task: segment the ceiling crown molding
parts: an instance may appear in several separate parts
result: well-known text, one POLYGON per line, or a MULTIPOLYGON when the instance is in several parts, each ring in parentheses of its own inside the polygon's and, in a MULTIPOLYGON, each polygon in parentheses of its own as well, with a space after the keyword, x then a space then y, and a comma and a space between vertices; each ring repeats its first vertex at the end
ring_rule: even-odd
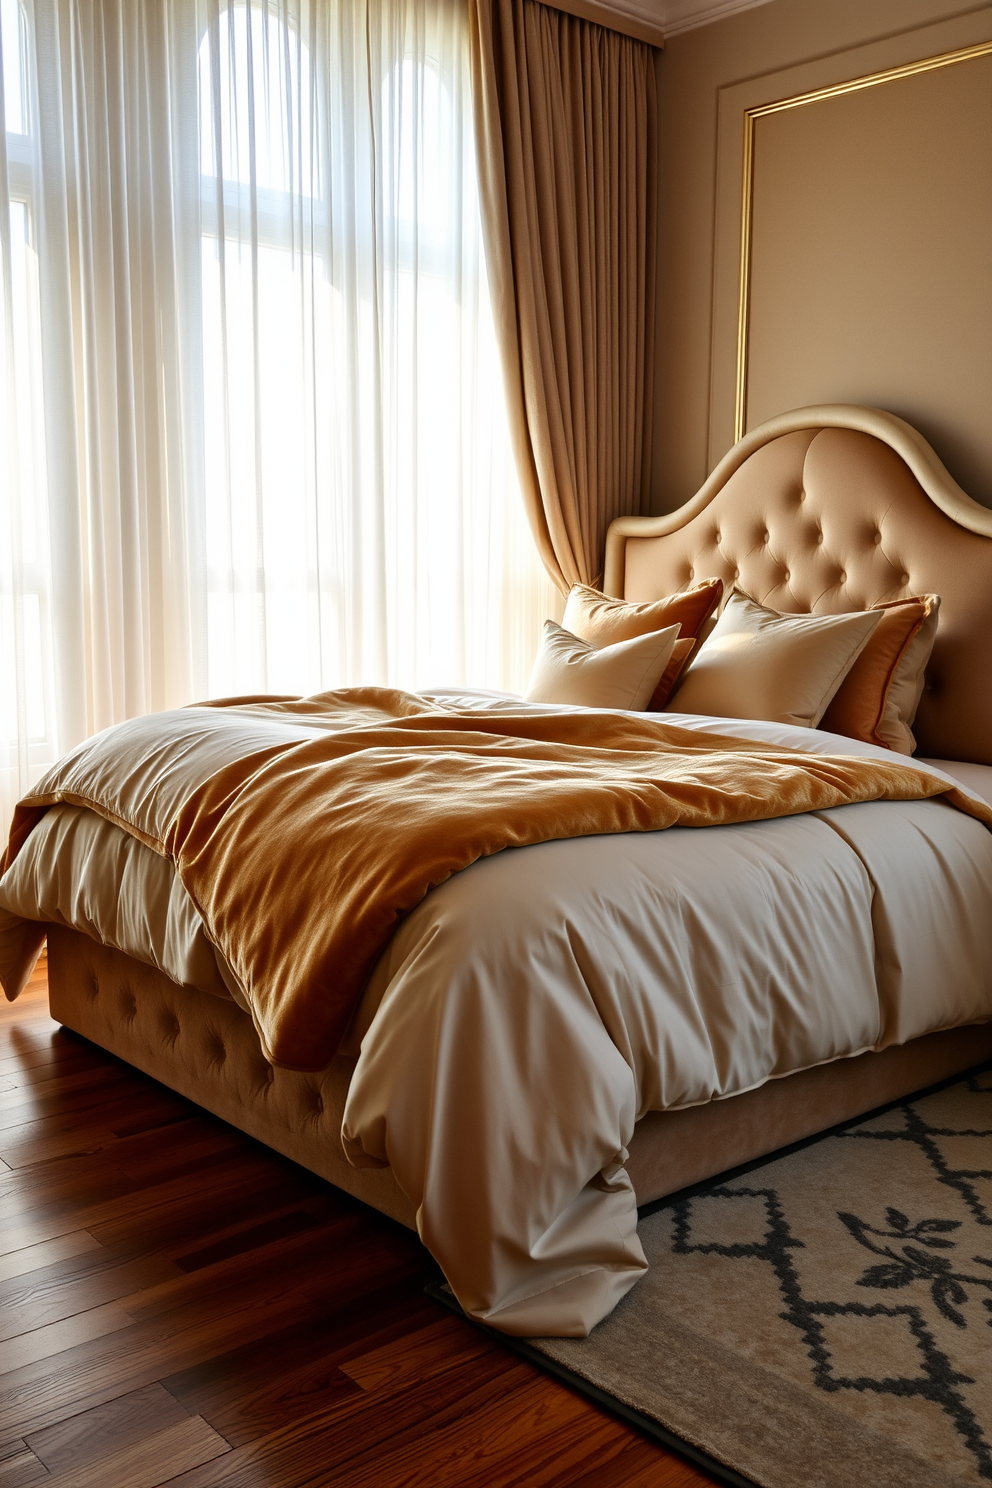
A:
POLYGON ((559 9, 635 37, 656 46, 663 46, 667 37, 709 24, 733 13, 765 4, 768 0, 546 0, 559 9))
POLYGON ((666 37, 703 26, 737 12, 747 10, 765 4, 768 0, 662 0, 652 8, 666 37))

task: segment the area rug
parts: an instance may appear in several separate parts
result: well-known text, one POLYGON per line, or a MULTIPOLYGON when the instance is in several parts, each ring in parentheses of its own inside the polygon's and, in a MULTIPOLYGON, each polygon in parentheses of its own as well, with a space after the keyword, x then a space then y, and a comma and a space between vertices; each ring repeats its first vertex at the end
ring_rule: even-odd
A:
POLYGON ((531 1357, 659 1436, 727 1482, 790 1488, 953 1488, 992 1482, 992 1072, 987 1069, 934 1092, 917 1097, 740 1174, 651 1208, 638 1227, 651 1270, 587 1340, 532 1339, 522 1346, 531 1357))

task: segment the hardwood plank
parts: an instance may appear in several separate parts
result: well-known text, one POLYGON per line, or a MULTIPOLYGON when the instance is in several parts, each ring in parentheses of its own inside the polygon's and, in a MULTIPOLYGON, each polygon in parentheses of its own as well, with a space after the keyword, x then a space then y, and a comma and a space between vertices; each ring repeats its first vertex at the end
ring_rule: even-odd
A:
POLYGON ((164 1385, 191 1410, 201 1414, 234 1446, 243 1445, 306 1415, 318 1413, 348 1396, 361 1396, 361 1387, 340 1370, 340 1361, 354 1353, 359 1341, 384 1344, 398 1339, 435 1311, 425 1299, 393 1280, 387 1286, 365 1291, 329 1316, 308 1317, 294 1326, 269 1333, 247 1347, 233 1349, 198 1366, 162 1380, 164 1385))
POLYGON ((83 1312, 131 1297, 139 1290, 179 1273, 168 1257, 147 1254, 114 1266, 112 1253, 101 1247, 100 1251, 58 1262, 38 1272, 17 1278, 0 1286, 0 1340, 12 1339, 83 1312))
POLYGON ((217 1459, 230 1452, 229 1445, 200 1418, 192 1417, 107 1456, 81 1471, 74 1466, 48 1480, 52 1488, 106 1488, 109 1483, 116 1488, 156 1488, 192 1467, 217 1459))
POLYGON ((0 1144, 0 1157, 11 1168, 15 1170, 77 1153, 92 1153, 109 1146, 114 1142, 114 1133, 107 1127, 88 1126, 80 1129, 71 1126, 67 1129, 50 1135, 30 1128, 25 1136, 23 1128, 15 1128, 13 1133, 6 1133, 0 1144))
POLYGON ((458 1368, 483 1355, 494 1346, 482 1333, 452 1317, 442 1316, 427 1327, 341 1364, 340 1368, 367 1392, 388 1392, 412 1380, 425 1380, 448 1368, 458 1368))
POLYGON ((508 1399, 516 1389, 536 1375, 530 1366, 494 1350, 471 1371, 445 1375, 442 1382, 413 1387, 389 1396, 363 1395, 356 1405, 349 1400, 335 1412, 317 1413, 233 1451, 222 1463, 211 1463, 179 1478, 174 1488, 237 1488, 255 1482, 276 1482, 283 1488, 301 1488, 305 1484, 320 1482, 321 1488, 340 1483, 355 1484, 363 1462, 372 1461, 420 1436, 428 1418, 433 1439, 453 1420, 473 1414, 491 1404, 508 1399))
POLYGON ((176 1127, 122 1139, 113 1155, 117 1168, 137 1186, 144 1187, 176 1177, 184 1177, 203 1168, 208 1159, 218 1162, 231 1160, 248 1152, 254 1153, 256 1146, 250 1138, 205 1113, 199 1113, 176 1127))
POLYGON ((145 1237, 182 1254, 219 1229, 218 1210, 224 1215, 224 1228, 229 1230, 258 1218, 259 1211, 285 1208, 309 1196, 307 1188, 293 1172, 280 1171, 268 1172, 249 1153, 232 1161, 223 1154, 217 1162, 202 1165, 197 1173, 146 1186, 135 1186, 128 1196, 80 1211, 80 1223, 106 1244, 145 1237))
POLYGON ((109 1303, 35 1329, 5 1342, 0 1358, 0 1376, 8 1375, 30 1364, 51 1358, 83 1342, 131 1327, 133 1321, 124 1310, 115 1303, 109 1303))
MULTIPOLYGON (((31 1215, 39 1220, 72 1211, 86 1216, 89 1224, 109 1223, 131 1212, 140 1216, 144 1200, 137 1198, 130 1212, 120 1206, 122 1198, 176 1180, 170 1195, 182 1197, 185 1192, 203 1191, 218 1186, 238 1163, 247 1163, 238 1171, 250 1171, 251 1163, 244 1148, 230 1149, 216 1143, 211 1151, 195 1143, 187 1155, 182 1135, 165 1129, 117 1141, 114 1145, 88 1153, 78 1153, 0 1175, 0 1204, 6 1214, 31 1215), (170 1142, 173 1148, 171 1161, 163 1155, 170 1142), (144 1160, 148 1159, 149 1172, 142 1172, 144 1160), (125 1171, 134 1165, 136 1172, 125 1171)), ((168 1206, 169 1192, 159 1195, 168 1206)))
POLYGON ((298 1233, 316 1228, 320 1222, 312 1213, 302 1208, 293 1208, 257 1224, 242 1228, 195 1251, 175 1257, 175 1266, 187 1273, 210 1266, 244 1252, 264 1246, 298 1233))
POLYGON ((710 1488, 714 1480, 701 1473, 684 1459, 663 1451, 647 1437, 635 1437, 625 1443, 622 1450, 608 1462, 599 1462, 578 1477, 570 1474, 563 1482, 562 1488, 710 1488))
POLYGON ((123 1121, 134 1108, 125 1081, 119 1084, 120 1095, 110 1086, 102 1086, 95 1072, 86 1072, 91 1081, 89 1088, 82 1088, 68 1094, 64 1100, 57 1094, 49 1097, 43 1102, 36 1102, 30 1093, 14 1092, 22 1096, 19 1102, 0 1111, 0 1141, 5 1147, 26 1138, 31 1133, 38 1138, 59 1135, 75 1127, 81 1132, 90 1128, 115 1130, 113 1122, 123 1121))
POLYGON ((155 1321, 160 1328, 173 1329, 209 1314, 215 1317, 244 1311, 246 1290, 250 1288, 254 1306, 279 1299, 287 1311, 295 1306, 314 1310, 315 1303, 328 1289, 328 1254, 333 1252, 335 1281, 343 1285, 343 1277, 375 1275, 376 1261, 384 1265, 402 1263, 402 1253, 389 1233, 360 1234, 361 1218, 355 1215, 347 1225, 340 1221, 318 1230, 288 1237, 280 1243, 278 1265, 266 1251, 253 1251, 233 1257, 215 1270, 194 1272, 149 1288, 127 1305, 137 1321, 155 1321))
POLYGON ((101 1247, 99 1242, 85 1230, 76 1230, 47 1241, 43 1241, 20 1249, 0 1254, 0 1283, 46 1267, 56 1261, 71 1258, 101 1247))
POLYGON ((60 1030, 56 1030, 44 1039, 3 1040, 0 1045, 0 1076, 20 1088, 52 1080, 61 1071, 72 1072, 99 1067, 99 1057, 90 1046, 82 1042, 69 1044, 60 1030))
POLYGON ((47 1480, 49 1475, 45 1467, 23 1441, 16 1441, 0 1447, 0 1488, 33 1488, 34 1484, 47 1480))
POLYGON ((34 1217, 11 1219, 0 1233, 0 1256, 17 1253, 30 1249, 37 1245, 52 1243, 78 1230, 78 1224, 73 1214, 64 1214, 57 1216, 46 1216, 40 1220, 34 1217))
POLYGON ((271 1327, 285 1315, 279 1298, 272 1304, 219 1319, 208 1318, 164 1337, 122 1315, 134 1331, 72 1342, 59 1356, 57 1375, 44 1356, 38 1363, 31 1359, 5 1376, 0 1397, 0 1435, 40 1430, 61 1420, 69 1413, 81 1411, 109 1401, 128 1387, 138 1388, 169 1374, 196 1366, 226 1349, 248 1344, 255 1336, 257 1328, 271 1327))
MULTIPOLYGON (((229 1304, 213 1314, 200 1308, 174 1330, 157 1315, 148 1322, 136 1324, 133 1333, 86 1341, 60 1355, 57 1376, 46 1363, 31 1364, 5 1377, 0 1395, 0 1437, 28 1433, 59 1421, 66 1415, 110 1400, 130 1386, 134 1388, 201 1365, 229 1353, 248 1349, 264 1361, 273 1330, 297 1326, 336 1327, 339 1315, 364 1304, 362 1294, 382 1285, 381 1273, 373 1266, 364 1278, 352 1268, 344 1268, 345 1296, 316 1301, 304 1290, 291 1302, 280 1292, 263 1299, 246 1288, 236 1305, 229 1304), (260 1339, 267 1349, 259 1351, 260 1339)), ((422 1297, 423 1273, 417 1270, 409 1281, 423 1322, 423 1310, 434 1307, 422 1297)), ((399 1267, 391 1273, 398 1287, 404 1278, 399 1267)))
POLYGON ((174 1125, 189 1115, 173 1105, 171 1094, 160 1087, 156 1092, 143 1092, 138 1100, 134 1092, 124 1080, 108 1090, 91 1092, 80 1105, 68 1100, 65 1109, 57 1109, 51 1113, 25 1118, 23 1111, 13 1113, 15 1119, 6 1123, 0 1117, 0 1149, 9 1165, 16 1168, 47 1159, 50 1149, 54 1155, 92 1148, 95 1141, 104 1146, 108 1141, 174 1125), (64 1139, 77 1137, 76 1146, 66 1145, 64 1139))
POLYGON ((248 1156, 231 1161, 222 1153, 197 1165, 195 1171, 144 1184, 128 1178, 116 1168, 112 1147, 66 1160, 52 1159, 53 1164, 61 1163, 59 1180, 50 1186, 41 1173, 36 1184, 34 1170, 24 1170, 0 1181, 0 1192, 4 1213, 43 1228, 71 1214, 74 1228, 88 1228, 104 1244, 143 1234, 160 1236, 167 1228, 182 1234, 183 1222, 215 1199, 218 1208, 238 1197, 249 1214, 252 1175, 258 1182, 260 1196, 265 1193, 266 1172, 248 1156))
POLYGON ((210 1404, 199 1413, 235 1448, 245 1446, 277 1431, 295 1425, 303 1416, 316 1416, 325 1422, 348 1415, 364 1394, 359 1386, 326 1358, 319 1358, 292 1369, 283 1367, 268 1381, 245 1391, 232 1392, 228 1381, 214 1392, 210 1404))
POLYGON ((91 1410, 79 1414, 26 1438, 26 1444, 51 1474, 65 1473, 70 1467, 81 1469, 175 1425, 190 1420, 190 1415, 176 1399, 159 1384, 155 1383, 143 1389, 130 1392, 91 1410))
POLYGON ((95 1064, 81 1069, 70 1075, 58 1075, 24 1086, 9 1083, 0 1087, 0 1130, 18 1123, 17 1116, 23 1112, 23 1119, 31 1120, 83 1107, 90 1096, 128 1087, 128 1073, 124 1067, 118 1070, 104 1070, 95 1064))
POLYGON ((13 1216, 0 1233, 0 1255, 22 1250, 38 1244, 53 1242, 80 1228, 79 1215, 70 1208, 61 1208, 55 1213, 33 1213, 29 1211, 26 1215, 13 1216))
POLYGON ((0 1071, 4 1076, 17 1074, 20 1070, 36 1068, 45 1063, 88 1060, 99 1064, 101 1057, 94 1045, 49 1018, 46 1012, 39 1014, 22 994, 22 998, 9 1010, 9 1023, 0 1033, 0 1071))
POLYGON ((601 1459, 619 1452, 623 1436, 605 1415, 590 1430, 585 1402, 551 1379, 526 1376, 512 1393, 501 1394, 473 1411, 470 1419, 458 1416, 435 1432, 429 1459, 424 1456, 422 1441, 416 1436, 372 1457, 368 1453, 322 1481, 327 1487, 380 1488, 402 1482, 405 1488, 487 1488, 495 1482, 507 1488, 545 1488, 587 1468, 591 1456, 601 1459))

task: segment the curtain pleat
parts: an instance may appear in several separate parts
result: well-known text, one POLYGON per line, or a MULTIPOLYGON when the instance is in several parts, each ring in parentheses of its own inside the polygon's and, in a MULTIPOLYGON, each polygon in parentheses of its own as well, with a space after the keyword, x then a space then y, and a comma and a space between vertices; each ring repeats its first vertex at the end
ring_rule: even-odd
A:
POLYGON ((528 514, 545 567, 562 591, 575 582, 595 583, 600 576, 606 529, 613 518, 645 509, 650 463, 651 360, 648 350, 654 309, 656 207, 654 54, 649 46, 530 0, 472 0, 472 39, 482 208, 512 438, 528 514))
POLYGON ((90 733, 135 714, 232 693, 306 693, 347 684, 525 686, 543 618, 555 602, 529 533, 510 445, 480 214, 468 16, 464 0, 2 0, 1 70, 24 94, 5 113, 0 141, 0 434, 0 815, 54 758, 90 733))
MULTIPOLYGON (((53 656, 58 738, 75 740, 126 717, 190 698, 206 680, 194 654, 190 527, 182 446, 181 340, 176 311, 179 269, 174 212, 179 186, 173 174, 171 147, 175 114, 165 4, 122 5, 119 0, 35 0, 32 13, 38 70, 32 209, 37 258, 53 297, 41 303, 41 358, 46 370, 45 415, 52 584, 47 603, 53 620, 53 656)), ((189 16, 184 39, 196 49, 196 30, 189 16)))

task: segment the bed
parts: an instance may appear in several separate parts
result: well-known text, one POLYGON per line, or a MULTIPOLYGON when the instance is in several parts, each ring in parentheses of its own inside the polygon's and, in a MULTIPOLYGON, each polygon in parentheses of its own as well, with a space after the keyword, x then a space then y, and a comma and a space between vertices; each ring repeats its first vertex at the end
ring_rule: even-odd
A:
MULTIPOLYGON (((934 800, 876 801, 745 825, 547 841, 482 858, 434 889, 403 921, 379 959, 338 1053, 318 1070, 287 1069, 265 1057, 254 1021, 165 859, 71 805, 48 815, 49 849, 15 862, 0 886, 0 977, 11 990, 47 934, 52 1017, 419 1233, 439 1260, 467 1312, 509 1333, 585 1334, 644 1272, 635 1208, 956 1073, 992 1056, 992 835, 980 821, 934 800), (94 892, 93 863, 112 864, 110 901, 94 892)), ((878 410, 835 405, 790 413, 748 434, 679 513, 614 523, 607 543, 605 589, 628 600, 653 600, 709 576, 736 583, 783 612, 846 613, 907 593, 939 592, 942 618, 915 729, 932 777, 992 800, 992 514, 961 492, 919 433, 878 410)), ((877 757, 886 752, 816 730, 677 715, 698 737, 727 734, 830 756, 877 757)), ((442 708, 519 711, 519 700, 451 692, 434 695, 442 708)))

